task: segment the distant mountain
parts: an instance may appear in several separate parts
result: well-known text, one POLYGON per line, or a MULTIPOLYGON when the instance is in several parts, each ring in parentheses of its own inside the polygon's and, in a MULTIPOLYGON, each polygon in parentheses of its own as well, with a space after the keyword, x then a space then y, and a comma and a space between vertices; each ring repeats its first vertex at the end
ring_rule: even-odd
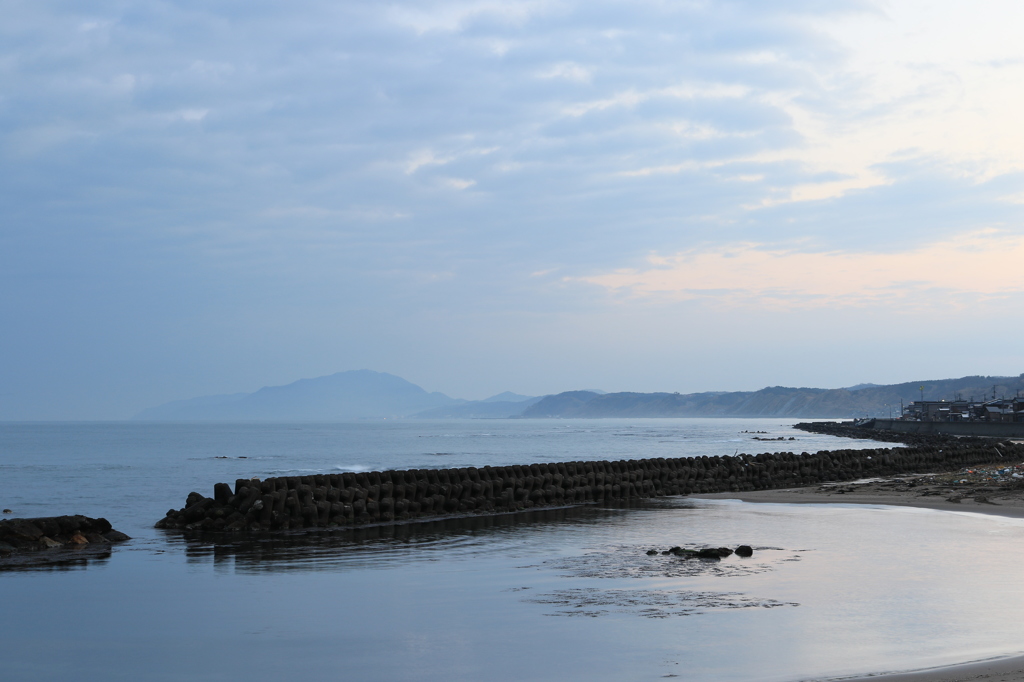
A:
POLYGON ((525 409, 543 399, 539 397, 534 397, 519 401, 498 401, 486 400, 465 402, 461 404, 444 406, 418 413, 414 416, 418 418, 433 418, 437 419, 446 418, 487 418, 491 419, 516 417, 521 415, 525 409))
POLYGON ((897 414, 902 400, 906 404, 922 397, 928 400, 950 400, 1015 395, 1017 391, 1024 392, 1024 375, 1017 377, 995 377, 973 376, 954 379, 923 381, 884 386, 868 385, 837 389, 770 387, 752 392, 716 392, 689 394, 667 393, 611 393, 602 395, 589 391, 574 391, 548 396, 526 408, 519 416, 525 418, 564 417, 783 417, 806 418, 820 417, 843 418, 897 414))
POLYGON ((205 397, 176 401, 142 411, 133 419, 160 421, 331 421, 354 419, 376 419, 406 416, 434 408, 465 403, 440 393, 429 393, 420 387, 394 375, 366 370, 354 370, 312 379, 303 379, 284 386, 265 387, 253 393, 205 397))
POLYGON ((532 396, 527 396, 507 391, 505 392, 492 396, 481 401, 473 401, 476 402, 503 402, 516 403, 528 401, 535 401, 539 398, 532 396))
POLYGON ((165 421, 331 421, 401 417, 436 418, 469 418, 734 417, 844 418, 898 414, 899 406, 918 399, 945 400, 1011 396, 1024 391, 1024 374, 1018 377, 975 376, 888 385, 863 384, 837 389, 771 387, 749 392, 661 393, 605 393, 594 390, 570 391, 539 398, 505 392, 480 401, 457 400, 440 393, 430 393, 398 376, 361 369, 313 379, 304 379, 284 386, 266 387, 250 394, 219 395, 171 402, 139 413, 134 419, 165 421))
POLYGON ((870 383, 862 383, 850 387, 846 387, 846 390, 853 391, 861 390, 867 388, 875 388, 881 385, 870 383))

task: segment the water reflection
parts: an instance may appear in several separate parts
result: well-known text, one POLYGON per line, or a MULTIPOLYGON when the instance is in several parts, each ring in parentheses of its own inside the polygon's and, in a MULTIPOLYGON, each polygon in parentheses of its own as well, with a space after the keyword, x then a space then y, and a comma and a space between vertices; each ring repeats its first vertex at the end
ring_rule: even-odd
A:
POLYGON ((116 553, 101 569, 46 576, 0 574, 4 618, 0 620, 0 655, 8 678, 42 680, 91 679, 264 679, 302 674, 313 679, 342 676, 374 681, 480 679, 508 682, 523 680, 654 680, 674 673, 693 682, 764 682, 827 678, 883 670, 904 670, 1005 654, 1020 648, 1013 624, 1024 620, 1024 595, 1019 568, 1024 562, 1024 521, 919 510, 836 505, 753 505, 666 499, 630 508, 585 507, 329 532, 233 538, 168 533, 116 553), (754 546, 753 556, 704 561, 650 552, 651 548, 754 546), (95 642, 121 642, 117 657, 95 642), (53 656, 53 641, 74 655, 53 656))
POLYGON ((403 524, 381 525, 343 529, 316 529, 284 533, 249 534, 242 536, 214 533, 165 531, 165 540, 171 548, 182 550, 190 563, 201 564, 212 562, 219 570, 232 569, 241 573, 253 573, 337 569, 358 569, 383 566, 392 567, 417 562, 454 558, 468 558, 474 554, 495 551, 550 551, 537 545, 545 544, 541 538, 567 528, 577 529, 602 524, 622 516, 632 510, 654 508, 661 505, 641 501, 617 506, 585 506, 525 511, 511 514, 449 518, 403 524))
POLYGON ((21 552, 0 559, 0 572, 60 572, 82 570, 92 567, 104 566, 113 553, 111 546, 102 546, 70 547, 36 550, 21 552))

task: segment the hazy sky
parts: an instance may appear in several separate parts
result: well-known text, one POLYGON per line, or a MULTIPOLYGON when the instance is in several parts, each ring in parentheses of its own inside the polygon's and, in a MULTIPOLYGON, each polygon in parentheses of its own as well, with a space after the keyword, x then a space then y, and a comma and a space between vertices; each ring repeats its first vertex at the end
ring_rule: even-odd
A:
POLYGON ((354 368, 385 370, 455 397, 480 398, 503 390, 539 394, 584 387, 645 391, 744 390, 779 384, 823 387, 1024 371, 1024 4, 1018 0, 932 1, 528 1, 59 2, 7 0, 0 37, 0 419, 119 418, 170 399, 245 391, 354 368))

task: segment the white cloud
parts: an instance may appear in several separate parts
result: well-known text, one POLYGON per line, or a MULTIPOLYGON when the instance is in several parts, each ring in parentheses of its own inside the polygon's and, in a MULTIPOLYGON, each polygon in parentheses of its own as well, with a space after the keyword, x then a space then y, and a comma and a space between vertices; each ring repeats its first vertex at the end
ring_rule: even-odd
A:
POLYGON ((876 306, 955 309, 958 302, 999 299, 1024 292, 1024 235, 988 229, 898 252, 887 253, 842 251, 807 252, 755 243, 740 243, 690 250, 669 256, 649 255, 647 268, 623 269, 588 277, 570 278, 602 287, 612 293, 634 299, 669 301, 711 299, 720 305, 781 310, 876 306))
POLYGON ((541 70, 537 74, 538 77, 544 79, 560 79, 583 83, 591 82, 592 74, 590 70, 578 64, 571 62, 564 62, 552 65, 541 70))
POLYGON ((445 156, 441 157, 437 155, 432 150, 426 149, 414 152, 404 164, 404 172, 408 175, 413 174, 425 166, 438 165, 444 165, 449 163, 455 159, 455 156, 445 156))
POLYGON ((439 2, 428 8, 418 4, 413 6, 392 5, 389 9, 390 18, 397 24, 410 28, 421 34, 435 31, 444 32, 459 32, 474 20, 484 17, 492 17, 502 22, 516 26, 521 25, 537 14, 543 12, 550 4, 539 0, 476 0, 468 2, 439 2))
POLYGON ((840 196, 850 190, 886 184, 892 180, 877 166, 907 155, 935 160, 967 178, 982 180, 1024 169, 1024 131, 1019 124, 1019 112, 1024 106, 1024 47, 1016 30, 1024 19, 1024 5, 1004 0, 969 4, 949 1, 899 0, 884 4, 884 13, 820 20, 816 24, 846 49, 846 58, 838 65, 807 65, 824 88, 822 97, 807 98, 802 91, 777 91, 768 97, 791 117, 804 142, 800 147, 768 152, 752 158, 764 162, 792 159, 819 171, 834 171, 850 177, 845 181, 793 186, 790 199, 796 201, 840 196))
POLYGON ((441 183, 446 187, 457 190, 465 190, 475 185, 476 181, 471 179, 451 178, 442 178, 441 183))
POLYGON ((740 99, 749 94, 749 88, 736 85, 695 83, 683 85, 672 85, 645 90, 629 89, 615 93, 608 98, 576 103, 565 108, 563 113, 572 117, 580 117, 590 113, 621 107, 630 108, 657 98, 688 100, 740 99))

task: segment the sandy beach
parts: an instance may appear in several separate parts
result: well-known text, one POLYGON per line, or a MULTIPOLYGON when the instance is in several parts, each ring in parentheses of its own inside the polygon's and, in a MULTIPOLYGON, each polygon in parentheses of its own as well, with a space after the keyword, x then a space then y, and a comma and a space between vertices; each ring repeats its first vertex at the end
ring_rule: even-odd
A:
MULTIPOLYGON (((1014 477, 1024 466, 981 467, 963 471, 924 475, 914 475, 786 489, 693 495, 698 498, 713 499, 737 499, 754 503, 862 504, 908 506, 958 512, 968 512, 1024 518, 1024 479, 1014 477)), ((844 679, 853 682, 870 680, 874 682, 965 682, 979 680, 990 682, 1024 682, 1024 655, 1009 657, 912 672, 889 674, 883 673, 844 679)))

